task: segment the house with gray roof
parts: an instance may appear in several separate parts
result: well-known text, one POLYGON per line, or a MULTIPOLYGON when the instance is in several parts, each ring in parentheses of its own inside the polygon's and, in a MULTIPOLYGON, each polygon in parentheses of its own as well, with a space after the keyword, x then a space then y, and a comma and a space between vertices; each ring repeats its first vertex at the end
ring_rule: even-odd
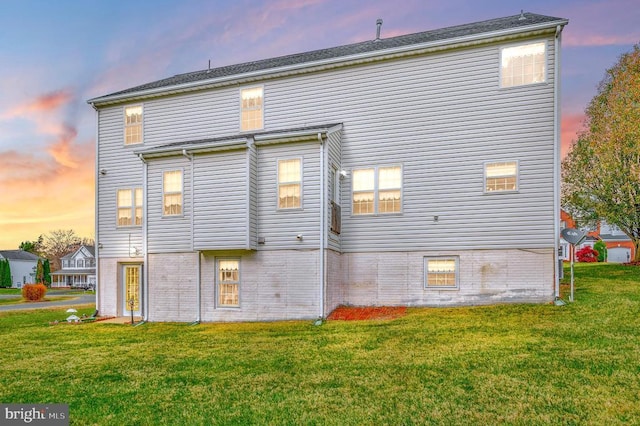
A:
POLYGON ((567 19, 522 12, 513 16, 387 38, 379 20, 375 38, 363 42, 182 74, 90 99, 97 119, 96 226, 97 307, 103 315, 139 315, 149 321, 249 321, 324 318, 338 305, 448 306, 516 302, 549 302, 559 295, 558 269, 560 133, 559 88, 561 35, 567 19))
POLYGON ((36 255, 23 250, 0 250, 0 260, 8 260, 11 274, 12 287, 20 288, 25 284, 31 284, 35 283, 35 279, 37 264, 39 257, 36 255))
POLYGON ((94 246, 82 245, 61 258, 61 269, 51 273, 51 285, 53 288, 58 287, 64 287, 88 289, 95 289, 96 283, 96 275, 95 250, 94 246))

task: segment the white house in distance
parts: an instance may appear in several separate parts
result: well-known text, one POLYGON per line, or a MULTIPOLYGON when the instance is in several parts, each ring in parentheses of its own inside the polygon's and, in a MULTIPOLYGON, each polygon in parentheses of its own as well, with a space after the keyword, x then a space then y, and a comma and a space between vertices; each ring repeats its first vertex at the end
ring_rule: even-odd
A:
POLYGON ((39 257, 36 255, 23 250, 0 250, 0 259, 8 260, 10 268, 12 287, 20 288, 25 284, 31 284, 35 283, 35 279, 37 264, 39 257))
POLYGON ((94 246, 89 246, 81 245, 79 248, 61 258, 61 269, 51 273, 52 287, 66 287, 92 289, 96 288, 96 272, 95 251, 94 246))
POLYGON ((97 115, 97 307, 103 315, 127 315, 132 311, 150 321, 238 321, 323 318, 340 304, 372 305, 443 306, 513 302, 548 302, 558 295, 559 175, 559 100, 560 38, 567 19, 524 13, 508 17, 384 39, 379 24, 375 40, 178 75, 89 100, 97 115))

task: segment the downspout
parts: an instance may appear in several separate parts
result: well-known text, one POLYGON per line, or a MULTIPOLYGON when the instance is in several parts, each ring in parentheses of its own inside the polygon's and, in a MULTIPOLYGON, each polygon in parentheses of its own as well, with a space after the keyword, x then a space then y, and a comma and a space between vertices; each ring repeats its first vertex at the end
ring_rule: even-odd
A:
POLYGON ((320 297, 319 301, 320 307, 320 313, 319 318, 324 318, 325 276, 325 225, 325 206, 326 202, 325 191, 325 150, 324 141, 320 132, 317 135, 320 145, 320 230, 319 247, 320 251, 319 256, 320 297))
POLYGON ((143 164, 143 225, 142 229, 143 259, 143 317, 142 323, 148 321, 149 292, 148 273, 149 269, 148 264, 148 208, 147 185, 148 165, 142 154, 139 154, 139 158, 143 164))
MULTIPOLYGON (((96 282, 95 291, 95 309, 99 312, 100 307, 99 298, 100 294, 99 287, 100 278, 99 271, 100 258, 99 227, 98 214, 94 214, 94 225, 95 239, 94 243, 95 257, 96 282)), ((94 201, 95 205, 94 209, 96 213, 99 205, 99 200, 98 196, 99 192, 99 176, 100 178, 99 168, 99 111, 93 103, 91 105, 95 111, 96 120, 95 131, 95 150, 96 154, 95 161, 95 172, 94 201)))
MULTIPOLYGON (((182 149, 182 155, 190 161, 190 188, 191 204, 190 227, 191 250, 194 251, 194 177, 193 154, 189 154, 186 149, 182 149)), ((197 315, 195 321, 191 324, 194 325, 199 324, 201 320, 201 280, 200 276, 201 270, 201 254, 198 250, 197 255, 198 256, 197 263, 196 291, 197 311, 197 315)))
POLYGON ((560 298, 560 264, 559 260, 560 216, 560 194, 561 182, 560 165, 561 149, 559 125, 560 125, 560 106, 559 102, 560 90, 560 46, 562 29, 562 25, 557 25, 554 40, 554 53, 555 57, 554 62, 554 121, 554 182, 554 246, 554 264, 555 298, 556 300, 560 298))

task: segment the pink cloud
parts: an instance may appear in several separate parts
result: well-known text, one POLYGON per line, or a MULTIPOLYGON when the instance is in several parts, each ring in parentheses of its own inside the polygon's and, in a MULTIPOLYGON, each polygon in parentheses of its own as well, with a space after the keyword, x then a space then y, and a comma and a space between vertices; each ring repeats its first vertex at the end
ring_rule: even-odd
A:
POLYGON ((584 130, 584 126, 585 114, 566 114, 562 116, 561 125, 561 156, 564 157, 569 151, 574 140, 576 140, 580 132, 584 130))

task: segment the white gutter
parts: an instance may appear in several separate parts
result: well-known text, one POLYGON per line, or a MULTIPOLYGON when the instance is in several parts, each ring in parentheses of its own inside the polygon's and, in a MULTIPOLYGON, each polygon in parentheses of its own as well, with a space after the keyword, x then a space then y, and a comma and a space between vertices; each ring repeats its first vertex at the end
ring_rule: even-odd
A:
POLYGON ((114 95, 90 99, 87 103, 103 105, 131 99, 144 98, 177 93, 193 90, 199 90, 228 84, 263 79, 268 76, 273 77, 280 77, 296 73, 316 71, 320 69, 332 68, 377 60, 383 60, 410 54, 420 54, 430 50, 441 50, 445 48, 461 47, 466 45, 475 44, 497 38, 501 39, 513 36, 526 36, 530 33, 538 33, 552 29, 557 26, 567 25, 567 20, 536 24, 528 27, 520 27, 441 40, 414 44, 382 50, 377 50, 351 55, 343 56, 267 69, 186 83, 114 95))
POLYGON ((317 137, 320 144, 320 227, 319 250, 319 255, 320 299, 319 297, 320 313, 319 318, 324 318, 325 276, 325 228, 326 224, 325 211, 326 200, 325 175, 325 145, 322 137, 322 133, 318 132, 317 137))
POLYGON ((554 146, 554 168, 553 172, 554 186, 554 199, 553 203, 554 207, 554 265, 555 297, 557 300, 560 296, 560 274, 559 253, 560 223, 560 197, 561 179, 560 168, 561 146, 559 126, 560 126, 560 105, 559 101, 561 80, 560 75, 560 48, 561 36, 563 25, 557 25, 554 41, 554 53, 555 57, 554 64, 554 146))
POLYGON ((96 154, 95 159, 95 181, 94 192, 95 190, 94 199, 95 204, 94 225, 94 229, 95 237, 94 246, 96 265, 95 263, 96 273, 95 299, 96 311, 99 311, 100 307, 99 298, 100 294, 99 287, 100 278, 99 271, 100 258, 99 253, 100 249, 99 236, 99 222, 97 213, 99 204, 99 200, 98 196, 99 192, 99 181, 100 177, 99 168, 99 116, 100 112, 96 107, 92 105, 95 111, 96 122, 95 127, 95 150, 96 154))
POLYGON ((144 322, 148 321, 148 310, 149 302, 148 287, 149 289, 148 280, 148 273, 149 269, 148 264, 148 245, 147 241, 148 235, 148 209, 147 182, 148 168, 147 163, 143 156, 140 153, 139 158, 143 163, 143 225, 142 229, 143 235, 142 234, 143 266, 143 320, 144 322))

